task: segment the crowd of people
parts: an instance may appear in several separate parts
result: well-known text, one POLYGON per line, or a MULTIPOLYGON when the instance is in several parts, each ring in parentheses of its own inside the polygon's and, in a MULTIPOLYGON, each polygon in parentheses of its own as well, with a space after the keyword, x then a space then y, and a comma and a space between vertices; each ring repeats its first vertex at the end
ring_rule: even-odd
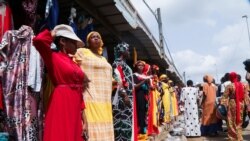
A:
MULTIPOLYGON (((216 84, 213 78, 209 74, 203 77, 204 82, 200 85, 194 86, 192 80, 187 80, 187 87, 182 88, 180 103, 181 106, 184 106, 184 110, 182 112, 185 118, 185 133, 187 137, 204 136, 219 136, 218 132, 227 132, 229 141, 243 141, 242 130, 248 126, 249 120, 248 116, 250 111, 249 102, 249 76, 248 71, 246 77, 247 82, 245 83, 241 82, 241 76, 235 72, 231 72, 225 74, 221 79, 221 84, 216 84), (222 128, 223 122, 227 124, 227 128, 222 128), (199 114, 199 109, 201 109, 201 114, 199 114)), ((247 67, 248 69, 249 65, 244 62, 247 67)))
MULTIPOLYGON (((58 16, 57 2, 47 7, 57 11, 49 13, 50 9, 46 10, 50 27, 43 27, 35 28, 35 18, 39 18, 28 10, 35 11, 37 3, 25 3, 19 4, 25 6, 27 15, 21 14, 24 18, 15 16, 14 20, 19 30, 11 30, 12 25, 4 27, 1 34, 0 53, 0 139, 15 141, 81 141, 85 140, 94 141, 127 141, 146 140, 151 136, 157 136, 160 132, 160 127, 165 126, 169 127, 177 120, 178 116, 184 116, 185 126, 185 133, 186 137, 216 136, 219 131, 226 131, 222 129, 223 119, 227 124, 227 131, 230 141, 242 140, 242 129, 245 125, 245 118, 250 110, 249 101, 249 93, 250 75, 245 76, 248 83, 243 84, 235 72, 227 73, 221 80, 221 84, 215 84, 213 77, 208 74, 203 77, 204 82, 195 86, 191 80, 187 80, 187 86, 181 87, 164 72, 160 73, 160 67, 154 64, 150 64, 144 60, 136 60, 132 67, 127 64, 130 54, 129 44, 122 42, 114 46, 114 62, 108 62, 104 56, 104 43, 100 33, 92 30, 91 24, 93 19, 87 19, 84 25, 87 29, 83 28, 83 22, 79 27, 74 23, 76 9, 71 7, 70 21, 69 25, 55 23, 58 16), (28 17, 32 19, 23 20, 28 17)), ((0 6, 4 6, 6 15, 11 14, 5 1, 0 1, 0 6)), ((244 61, 246 71, 250 73, 250 61, 244 61)), ((11 16, 5 16, 7 24, 12 24, 11 16)))

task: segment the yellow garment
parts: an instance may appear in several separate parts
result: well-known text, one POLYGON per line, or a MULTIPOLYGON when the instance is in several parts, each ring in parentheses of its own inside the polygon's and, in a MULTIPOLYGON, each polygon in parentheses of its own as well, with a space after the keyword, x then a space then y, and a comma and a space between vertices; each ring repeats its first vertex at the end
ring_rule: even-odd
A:
POLYGON ((162 87, 164 94, 162 97, 162 100, 164 108, 164 122, 165 122, 169 123, 171 120, 170 114, 171 110, 171 106, 170 103, 171 105, 170 95, 169 88, 168 84, 167 84, 163 82, 162 83, 162 87))
POLYGON ((114 141, 114 135, 112 109, 111 101, 112 87, 112 68, 110 64, 109 64, 104 57, 97 55, 91 52, 91 50, 84 48, 80 48, 77 52, 74 57, 75 61, 79 64, 84 73, 87 75, 90 80, 89 87, 84 93, 84 100, 86 108, 85 112, 88 124, 89 141, 97 140, 101 140, 114 141))
POLYGON ((171 87, 169 88, 171 100, 171 106, 172 114, 174 117, 178 116, 178 107, 177 103, 178 105, 176 95, 173 87, 171 87))
POLYGON ((159 100, 160 94, 155 88, 153 91, 152 89, 153 97, 153 104, 152 102, 153 106, 153 125, 156 127, 158 127, 159 116, 158 109, 158 105, 157 101, 159 100))

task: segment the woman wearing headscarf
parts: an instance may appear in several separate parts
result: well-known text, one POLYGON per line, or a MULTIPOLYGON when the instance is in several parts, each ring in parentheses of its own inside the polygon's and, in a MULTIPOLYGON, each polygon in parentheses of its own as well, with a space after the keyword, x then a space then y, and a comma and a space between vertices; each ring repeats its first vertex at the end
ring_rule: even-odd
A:
POLYGON ((208 136, 213 136, 217 135, 218 126, 217 122, 216 113, 216 108, 215 104, 216 100, 216 87, 214 83, 213 85, 213 77, 209 75, 205 75, 203 79, 204 79, 203 88, 203 93, 202 110, 202 116, 201 131, 201 135, 205 136, 210 135, 208 136))
POLYGON ((159 134, 159 128, 158 130, 159 124, 159 104, 160 100, 159 83, 159 79, 157 74, 159 69, 159 67, 155 65, 152 65, 151 70, 153 71, 149 71, 148 75, 152 75, 152 77, 150 81, 150 85, 149 100, 148 117, 148 132, 147 130, 148 135, 154 136, 158 134, 159 134))
POLYGON ((82 127, 86 128, 86 122, 85 115, 83 117, 83 121, 82 123, 81 111, 83 115, 84 115, 84 109, 85 107, 83 101, 82 93, 86 86, 88 85, 84 85, 84 79, 86 77, 78 65, 73 62, 71 55, 75 54, 77 48, 77 44, 81 44, 82 42, 75 34, 70 26, 66 25, 57 25, 50 33, 47 29, 40 33, 33 39, 33 43, 43 59, 45 65, 46 65, 50 78, 52 81, 55 88, 50 97, 49 105, 45 115, 45 124, 43 140, 46 141, 82 141, 82 127), (58 52, 54 52, 50 49, 53 39, 59 50, 58 52))
POLYGON ((147 96, 148 98, 149 89, 149 85, 150 77, 144 74, 146 73, 143 71, 146 64, 144 61, 137 61, 135 65, 136 69, 136 71, 134 74, 135 92, 136 99, 136 103, 137 111, 136 109, 137 115, 137 121, 139 129, 139 134, 138 139, 142 140, 147 138, 146 133, 146 125, 147 127, 146 121, 147 105, 148 101, 147 96))
POLYGON ((127 65, 126 60, 129 56, 129 46, 127 43, 123 42, 119 44, 114 48, 115 58, 116 58, 113 63, 112 68, 113 66, 113 76, 115 80, 118 84, 115 96, 113 98, 113 117, 114 121, 115 139, 117 141, 132 141, 137 139, 137 131, 136 126, 137 128, 136 119, 136 106, 135 102, 136 102, 134 94, 134 86, 133 73, 130 67, 127 65))
POLYGON ((176 93, 173 81, 171 80, 168 81, 170 95, 171 107, 171 115, 174 119, 175 121, 179 113, 178 110, 178 104, 176 96, 176 93))
POLYGON ((88 123, 88 129, 89 141, 103 140, 112 141, 114 140, 113 120, 112 115, 112 105, 111 101, 112 89, 112 67, 102 55, 103 48, 103 42, 101 36, 98 32, 93 31, 89 33, 86 40, 88 48, 82 48, 78 49, 75 55, 75 61, 79 64, 81 68, 86 74, 90 80, 89 87, 84 94, 84 98, 86 109, 86 116, 88 123))
POLYGON ((170 112, 171 114, 171 104, 170 95, 168 81, 169 79, 167 75, 166 74, 162 74, 160 77, 160 79, 162 86, 163 93, 164 93, 162 97, 162 100, 164 112, 163 122, 168 123, 172 122, 171 121, 170 112))
POLYGON ((243 116, 244 106, 249 104, 249 98, 247 93, 247 89, 242 83, 237 80, 237 75, 235 72, 231 72, 229 76, 232 83, 227 86, 225 91, 223 95, 222 94, 221 104, 225 105, 227 109, 227 118, 228 136, 230 141, 242 141, 243 139, 242 134, 242 130, 243 116))
POLYGON ((185 123, 185 131, 186 136, 192 137, 196 136, 200 136, 201 134, 200 130, 200 126, 198 114, 198 109, 199 91, 197 87, 196 89, 193 85, 193 81, 192 80, 188 80, 187 83, 187 87, 182 88, 181 92, 181 96, 180 101, 181 101, 181 105, 183 105, 185 109, 184 111, 185 123))

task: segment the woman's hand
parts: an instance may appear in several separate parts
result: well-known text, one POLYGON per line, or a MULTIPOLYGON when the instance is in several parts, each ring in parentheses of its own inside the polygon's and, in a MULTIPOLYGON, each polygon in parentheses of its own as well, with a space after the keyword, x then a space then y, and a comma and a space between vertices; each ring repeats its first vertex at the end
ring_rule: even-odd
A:
POLYGON ((82 110, 82 137, 83 137, 85 141, 88 140, 89 137, 88 132, 88 127, 87 120, 84 110, 82 110))
POLYGON ((56 34, 57 33, 53 30, 52 29, 51 34, 52 38, 55 38, 56 34))
POLYGON ((90 80, 86 74, 84 73, 83 87, 83 91, 84 91, 89 88, 89 84, 90 80))

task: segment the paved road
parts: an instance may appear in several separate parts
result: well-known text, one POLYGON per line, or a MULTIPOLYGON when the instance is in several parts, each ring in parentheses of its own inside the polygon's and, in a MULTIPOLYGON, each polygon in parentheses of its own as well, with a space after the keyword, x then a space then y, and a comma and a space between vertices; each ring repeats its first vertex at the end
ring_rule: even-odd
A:
MULTIPOLYGON (((154 138, 150 138, 149 141, 228 141, 227 135, 226 131, 224 134, 224 132, 220 132, 218 136, 216 137, 203 137, 191 138, 187 138, 187 140, 184 136, 182 137, 177 137, 167 138, 169 137, 169 133, 166 129, 166 128, 163 127, 161 130, 162 130, 159 136, 158 136, 154 138)), ((250 141, 250 125, 245 129, 243 131, 243 135, 244 141, 250 141)))

